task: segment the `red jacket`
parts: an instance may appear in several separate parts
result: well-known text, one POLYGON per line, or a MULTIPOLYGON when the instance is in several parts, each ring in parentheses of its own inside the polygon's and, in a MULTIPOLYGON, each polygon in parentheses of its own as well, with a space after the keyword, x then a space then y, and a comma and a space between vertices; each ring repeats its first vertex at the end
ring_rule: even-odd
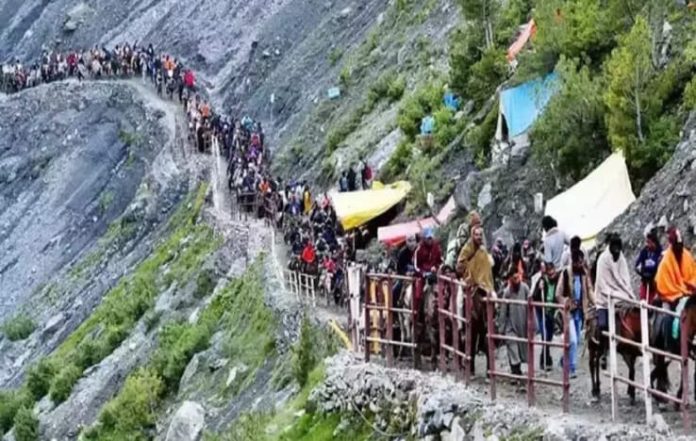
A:
POLYGON ((184 75, 184 83, 187 87, 191 88, 193 87, 195 82, 195 78, 193 72, 189 70, 187 70, 184 75))
POLYGON ((438 242, 433 240, 432 244, 430 246, 424 241, 420 243, 415 253, 414 262, 414 266, 416 270, 423 273, 430 272, 433 267, 437 269, 442 264, 442 255, 441 248, 438 242))

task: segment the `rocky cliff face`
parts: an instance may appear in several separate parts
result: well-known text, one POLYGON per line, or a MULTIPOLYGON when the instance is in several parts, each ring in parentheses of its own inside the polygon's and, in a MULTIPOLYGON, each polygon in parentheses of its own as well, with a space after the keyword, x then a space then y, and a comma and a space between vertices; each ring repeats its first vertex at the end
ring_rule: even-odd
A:
POLYGON ((643 189, 637 200, 630 206, 628 210, 607 228, 607 232, 619 232, 626 243, 629 256, 636 256, 643 244, 643 235, 649 225, 656 226, 665 222, 669 226, 677 226, 682 231, 686 245, 692 247, 696 244, 696 213, 694 204, 696 203, 694 190, 696 184, 696 114, 692 112, 682 131, 682 139, 676 148, 672 159, 648 183, 643 189))

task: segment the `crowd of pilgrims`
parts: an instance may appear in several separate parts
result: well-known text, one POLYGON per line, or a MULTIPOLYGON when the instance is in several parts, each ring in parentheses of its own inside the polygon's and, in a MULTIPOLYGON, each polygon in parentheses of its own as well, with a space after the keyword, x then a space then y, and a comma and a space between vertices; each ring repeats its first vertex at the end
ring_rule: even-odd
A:
MULTIPOLYGON (((597 331, 607 328, 608 293, 620 300, 640 298, 679 311, 696 288, 696 264, 677 227, 652 228, 645 235, 645 245, 636 258, 634 268, 641 281, 638 297, 634 292, 621 238, 616 234, 608 234, 605 241, 599 244, 592 262, 579 237, 569 238, 549 215, 542 219, 543 239, 537 244, 524 240, 514 243, 510 250, 500 238, 487 247, 481 219, 472 212, 447 243, 445 254, 431 227, 409 237, 401 247, 391 251, 377 269, 397 274, 422 276, 439 273, 454 274, 487 295, 526 300, 530 296, 538 302, 570 303, 570 373, 575 376, 580 337, 597 338, 597 331)), ((110 50, 97 47, 82 51, 46 51, 38 62, 25 66, 16 59, 2 65, 1 91, 12 92, 65 78, 92 79, 136 76, 152 82, 158 93, 179 100, 188 116, 191 137, 199 152, 210 151, 215 141, 227 161, 228 184, 242 209, 259 217, 268 217, 281 232, 288 247, 289 268, 311 274, 329 274, 336 303, 345 302, 345 270, 347 262, 356 261, 356 248, 363 247, 370 238, 364 229, 344 232, 326 193, 314 196, 307 182, 294 180, 284 183, 269 173, 269 162, 262 125, 248 116, 238 119, 215 113, 210 104, 196 92, 194 73, 169 54, 156 54, 153 47, 124 44, 110 50)), ((525 307, 505 306, 498 311, 496 320, 499 332, 526 337, 527 320, 525 307)), ((370 189, 373 171, 364 160, 342 173, 338 183, 339 192, 370 189)), ((545 341, 552 341, 557 320, 553 309, 537 308, 535 320, 538 332, 545 341)), ((520 363, 526 363, 526 343, 506 342, 512 373, 520 373, 520 363)), ((552 370, 553 363, 549 351, 542 350, 539 362, 541 369, 552 370)), ((400 284, 396 284, 393 303, 398 301, 400 284)))
MULTIPOLYGON (((645 243, 634 261, 633 268, 641 283, 637 295, 633 288, 628 260, 624 253, 624 244, 619 234, 609 233, 590 255, 579 237, 570 237, 560 230, 555 219, 546 215, 542 220, 543 239, 536 244, 528 240, 517 241, 510 250, 499 237, 488 248, 479 214, 473 212, 448 242, 444 253, 432 230, 426 228, 421 235, 408 237, 405 244, 397 251, 389 265, 390 270, 400 275, 425 275, 436 272, 455 274, 485 295, 526 301, 530 297, 537 302, 569 305, 569 370, 572 379, 576 377, 578 354, 583 337, 599 342, 602 330, 608 330, 608 296, 615 297, 617 308, 627 307, 626 300, 645 300, 649 303, 679 312, 683 309, 689 296, 696 291, 696 262, 685 245, 680 231, 677 227, 651 227, 645 234, 645 243)), ((515 305, 503 305, 498 308, 495 321, 499 333, 527 339, 527 307, 515 305)), ((544 341, 552 341, 555 333, 560 332, 560 309, 536 307, 534 319, 538 333, 544 341)), ((527 343, 505 341, 511 373, 521 375, 521 363, 527 363, 527 343)), ((554 369, 550 350, 542 348, 539 358, 539 367, 544 370, 554 369)), ((679 320, 672 320, 671 324, 674 339, 679 331, 679 320)), ((396 284, 393 295, 397 303, 402 284, 396 284)), ((671 320, 663 315, 660 320, 671 320)))

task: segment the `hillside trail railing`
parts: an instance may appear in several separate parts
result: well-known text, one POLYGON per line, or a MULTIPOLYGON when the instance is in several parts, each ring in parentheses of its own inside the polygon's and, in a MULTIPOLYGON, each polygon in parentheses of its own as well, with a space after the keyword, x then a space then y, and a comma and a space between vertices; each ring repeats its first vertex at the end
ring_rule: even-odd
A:
MULTIPOLYGON (((415 278, 390 274, 368 273, 365 277, 365 298, 363 304, 364 325, 363 330, 363 349, 365 358, 368 362, 373 354, 382 354, 386 360, 387 367, 394 366, 395 349, 400 348, 410 349, 413 355, 414 366, 418 365, 417 335, 416 337, 418 314, 413 300, 410 309, 394 306, 393 301, 394 284, 400 281, 403 285, 401 295, 405 295, 405 289, 416 289, 415 278), (395 318, 401 325, 399 338, 394 338, 395 318), (410 339, 404 336, 407 327, 410 328, 410 339)), ((412 300, 417 294, 413 292, 412 300)))
POLYGON ((490 381, 490 393, 492 401, 496 399, 496 382, 498 377, 526 382, 528 406, 534 406, 536 402, 536 384, 540 384, 562 388, 562 406, 564 414, 569 412, 570 382, 569 362, 570 348, 569 328, 570 322, 569 305, 534 301, 531 296, 524 300, 496 298, 489 297, 484 299, 486 304, 488 351, 489 360, 491 360, 491 367, 488 372, 490 381), (527 375, 518 375, 498 370, 495 365, 496 348, 495 341, 513 342, 527 345, 527 375), (495 305, 506 305, 515 305, 526 308, 527 320, 526 338, 497 333, 495 327, 495 305), (536 346, 549 349, 553 347, 561 348, 563 352, 563 366, 562 377, 560 381, 536 375, 535 362, 536 346), (561 310, 563 321, 562 342, 546 341, 536 338, 535 313, 535 308, 542 308, 542 315, 546 317, 546 310, 561 310))
POLYGON ((316 276, 297 271, 289 270, 285 270, 285 276, 286 284, 292 293, 295 294, 299 302, 303 304, 308 304, 316 308, 317 302, 316 276))
POLYGON ((451 357, 451 364, 450 369, 456 377, 463 380, 465 384, 469 385, 471 374, 472 346, 471 318, 472 314, 472 290, 468 289, 464 282, 444 275, 438 275, 438 317, 440 354, 439 361, 439 368, 443 373, 448 371, 447 356, 451 357), (464 335, 464 347, 462 351, 460 342, 462 334, 464 335), (446 333, 448 324, 450 333, 446 333), (448 335, 451 343, 447 343, 448 335))
POLYGON ((622 383, 642 391, 644 395, 645 416, 647 425, 653 422, 652 397, 657 397, 673 403, 679 406, 685 431, 689 432, 691 424, 688 408, 689 385, 688 380, 689 354, 689 331, 685 312, 679 314, 670 310, 650 305, 645 300, 619 299, 623 303, 627 303, 640 309, 641 341, 637 342, 623 337, 617 333, 616 316, 616 304, 618 299, 610 293, 608 299, 608 319, 609 331, 604 331, 603 335, 609 339, 609 370, 603 374, 610 378, 611 388, 612 421, 616 420, 618 413, 618 383, 622 383), (680 321, 680 354, 678 355, 650 346, 649 310, 656 314, 663 314, 680 321), (657 355, 680 363, 681 369, 682 393, 681 397, 654 389, 651 384, 651 377, 649 355, 657 355), (642 383, 628 379, 618 373, 617 358, 617 349, 619 345, 628 345, 640 350, 642 358, 642 383))

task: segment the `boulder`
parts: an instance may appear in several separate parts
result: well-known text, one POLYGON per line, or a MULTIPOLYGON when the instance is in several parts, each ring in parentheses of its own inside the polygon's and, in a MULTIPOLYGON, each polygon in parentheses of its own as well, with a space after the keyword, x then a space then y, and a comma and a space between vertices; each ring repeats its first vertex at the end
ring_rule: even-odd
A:
POLYGON ((195 402, 189 401, 185 401, 179 408, 175 414, 171 422, 166 435, 165 441, 197 441, 201 439, 202 434, 205 422, 205 412, 202 406, 195 402))
POLYGON ((86 20, 90 16, 95 12, 88 4, 84 2, 80 2, 68 12, 63 27, 64 32, 70 33, 76 31, 86 20))
POLYGON ((53 316, 47 321, 42 330, 41 334, 44 338, 49 336, 55 333, 63 324, 67 318, 66 314, 60 312, 53 316))

